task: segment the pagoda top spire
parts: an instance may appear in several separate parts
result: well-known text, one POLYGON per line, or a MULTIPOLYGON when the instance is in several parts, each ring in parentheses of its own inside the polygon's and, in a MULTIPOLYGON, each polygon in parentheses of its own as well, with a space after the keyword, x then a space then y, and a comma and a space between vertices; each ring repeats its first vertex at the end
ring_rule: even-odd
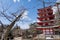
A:
POLYGON ((60 0, 57 0, 56 3, 59 4, 60 4, 60 0))

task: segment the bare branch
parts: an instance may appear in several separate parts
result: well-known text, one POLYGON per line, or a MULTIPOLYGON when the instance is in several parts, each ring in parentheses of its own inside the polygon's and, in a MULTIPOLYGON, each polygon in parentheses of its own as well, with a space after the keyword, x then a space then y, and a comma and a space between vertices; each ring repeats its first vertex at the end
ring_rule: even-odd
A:
POLYGON ((4 2, 0 1, 3 11, 4 11, 4 8, 3 3, 4 2))
POLYGON ((2 13, 0 13, 0 17, 5 17, 6 16, 7 17, 11 19, 13 19, 14 18, 5 14, 3 15, 2 13), (5 15, 5 16, 4 15, 5 15))
POLYGON ((8 18, 12 18, 6 15, 5 15, 4 11, 5 12, 11 7, 11 3, 10 6, 6 9, 4 9, 3 3, 4 2, 0 1, 3 11, 0 11, 3 16, 11 22, 12 21, 8 18))
POLYGON ((5 15, 2 11, 1 14, 4 15, 4 17, 10 21, 11 23, 12 21, 6 16, 8 15, 5 15))
POLYGON ((11 5, 12 7, 12 2, 7 9, 6 7, 6 9, 2 12, 5 12, 10 9, 11 5))
POLYGON ((22 10, 21 12, 14 20, 8 27, 6 30, 3 38, 5 39, 3 40, 7 40, 8 35, 12 27, 13 27, 17 20, 19 18, 24 14, 25 10, 22 10))
POLYGON ((16 17, 17 15, 16 14, 20 11, 22 10, 18 9, 17 11, 13 13, 10 12, 8 13, 11 13, 12 16, 16 17))
POLYGON ((8 6, 5 10, 3 4, 3 3, 4 2, 0 1, 3 11, 4 12, 5 12, 10 9, 10 7, 12 6, 12 2, 9 6, 7 5, 8 6))

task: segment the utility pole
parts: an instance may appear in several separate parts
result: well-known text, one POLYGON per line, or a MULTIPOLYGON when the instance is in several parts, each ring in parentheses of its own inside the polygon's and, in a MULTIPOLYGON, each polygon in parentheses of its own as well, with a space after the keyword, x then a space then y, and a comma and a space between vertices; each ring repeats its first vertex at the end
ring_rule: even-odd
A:
POLYGON ((21 11, 20 15, 17 16, 14 20, 6 29, 4 33, 3 38, 5 40, 7 40, 8 35, 10 31, 18 19, 21 18, 22 15, 24 14, 25 10, 26 9, 22 10, 22 13, 21 11))

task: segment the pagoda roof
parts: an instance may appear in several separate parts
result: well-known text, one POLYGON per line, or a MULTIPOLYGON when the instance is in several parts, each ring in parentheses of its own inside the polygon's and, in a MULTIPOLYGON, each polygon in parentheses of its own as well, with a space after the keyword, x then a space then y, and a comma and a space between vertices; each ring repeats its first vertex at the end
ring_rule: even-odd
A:
POLYGON ((52 7, 50 6, 48 7, 38 9, 38 12, 40 10, 44 10, 52 7))
POLYGON ((50 26, 42 27, 40 26, 35 28, 51 28, 60 27, 60 25, 53 25, 55 26, 50 26))

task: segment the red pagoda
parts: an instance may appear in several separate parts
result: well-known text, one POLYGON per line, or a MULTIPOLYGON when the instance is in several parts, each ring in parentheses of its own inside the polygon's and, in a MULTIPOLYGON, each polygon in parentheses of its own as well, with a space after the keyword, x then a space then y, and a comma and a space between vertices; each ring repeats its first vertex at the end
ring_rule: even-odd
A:
MULTIPOLYGON (((60 3, 56 3, 57 5, 55 5, 57 7, 58 10, 56 11, 59 12, 57 14, 55 13, 55 14, 53 14, 53 10, 52 10, 52 7, 50 6, 49 7, 44 7, 44 8, 38 9, 38 13, 37 14, 38 14, 38 17, 37 17, 38 21, 37 24, 40 26, 36 27, 36 30, 42 31, 42 33, 41 34, 43 34, 43 36, 45 36, 45 40, 47 38, 50 37, 50 40, 51 38, 58 39, 60 40, 59 38, 60 38, 59 34, 60 35, 60 31, 59 30, 60 30, 60 11, 59 9, 58 6, 60 3), (58 14, 58 15, 57 14, 58 14), (57 15, 57 16, 56 15, 57 15), (57 18, 58 17, 58 18, 57 18), (57 36, 56 35, 57 35, 57 36), (56 37, 55 37, 56 36, 56 37)), ((41 35, 39 37, 41 36, 41 35)), ((41 37, 42 38, 42 37, 41 37)))
POLYGON ((53 9, 52 11, 51 7, 45 7, 47 8, 38 9, 38 16, 40 16, 36 18, 41 22, 36 23, 38 24, 42 27, 37 27, 38 30, 43 30, 43 33, 48 34, 53 34, 53 28, 50 26, 54 26, 54 17, 55 17, 53 13, 53 9))

